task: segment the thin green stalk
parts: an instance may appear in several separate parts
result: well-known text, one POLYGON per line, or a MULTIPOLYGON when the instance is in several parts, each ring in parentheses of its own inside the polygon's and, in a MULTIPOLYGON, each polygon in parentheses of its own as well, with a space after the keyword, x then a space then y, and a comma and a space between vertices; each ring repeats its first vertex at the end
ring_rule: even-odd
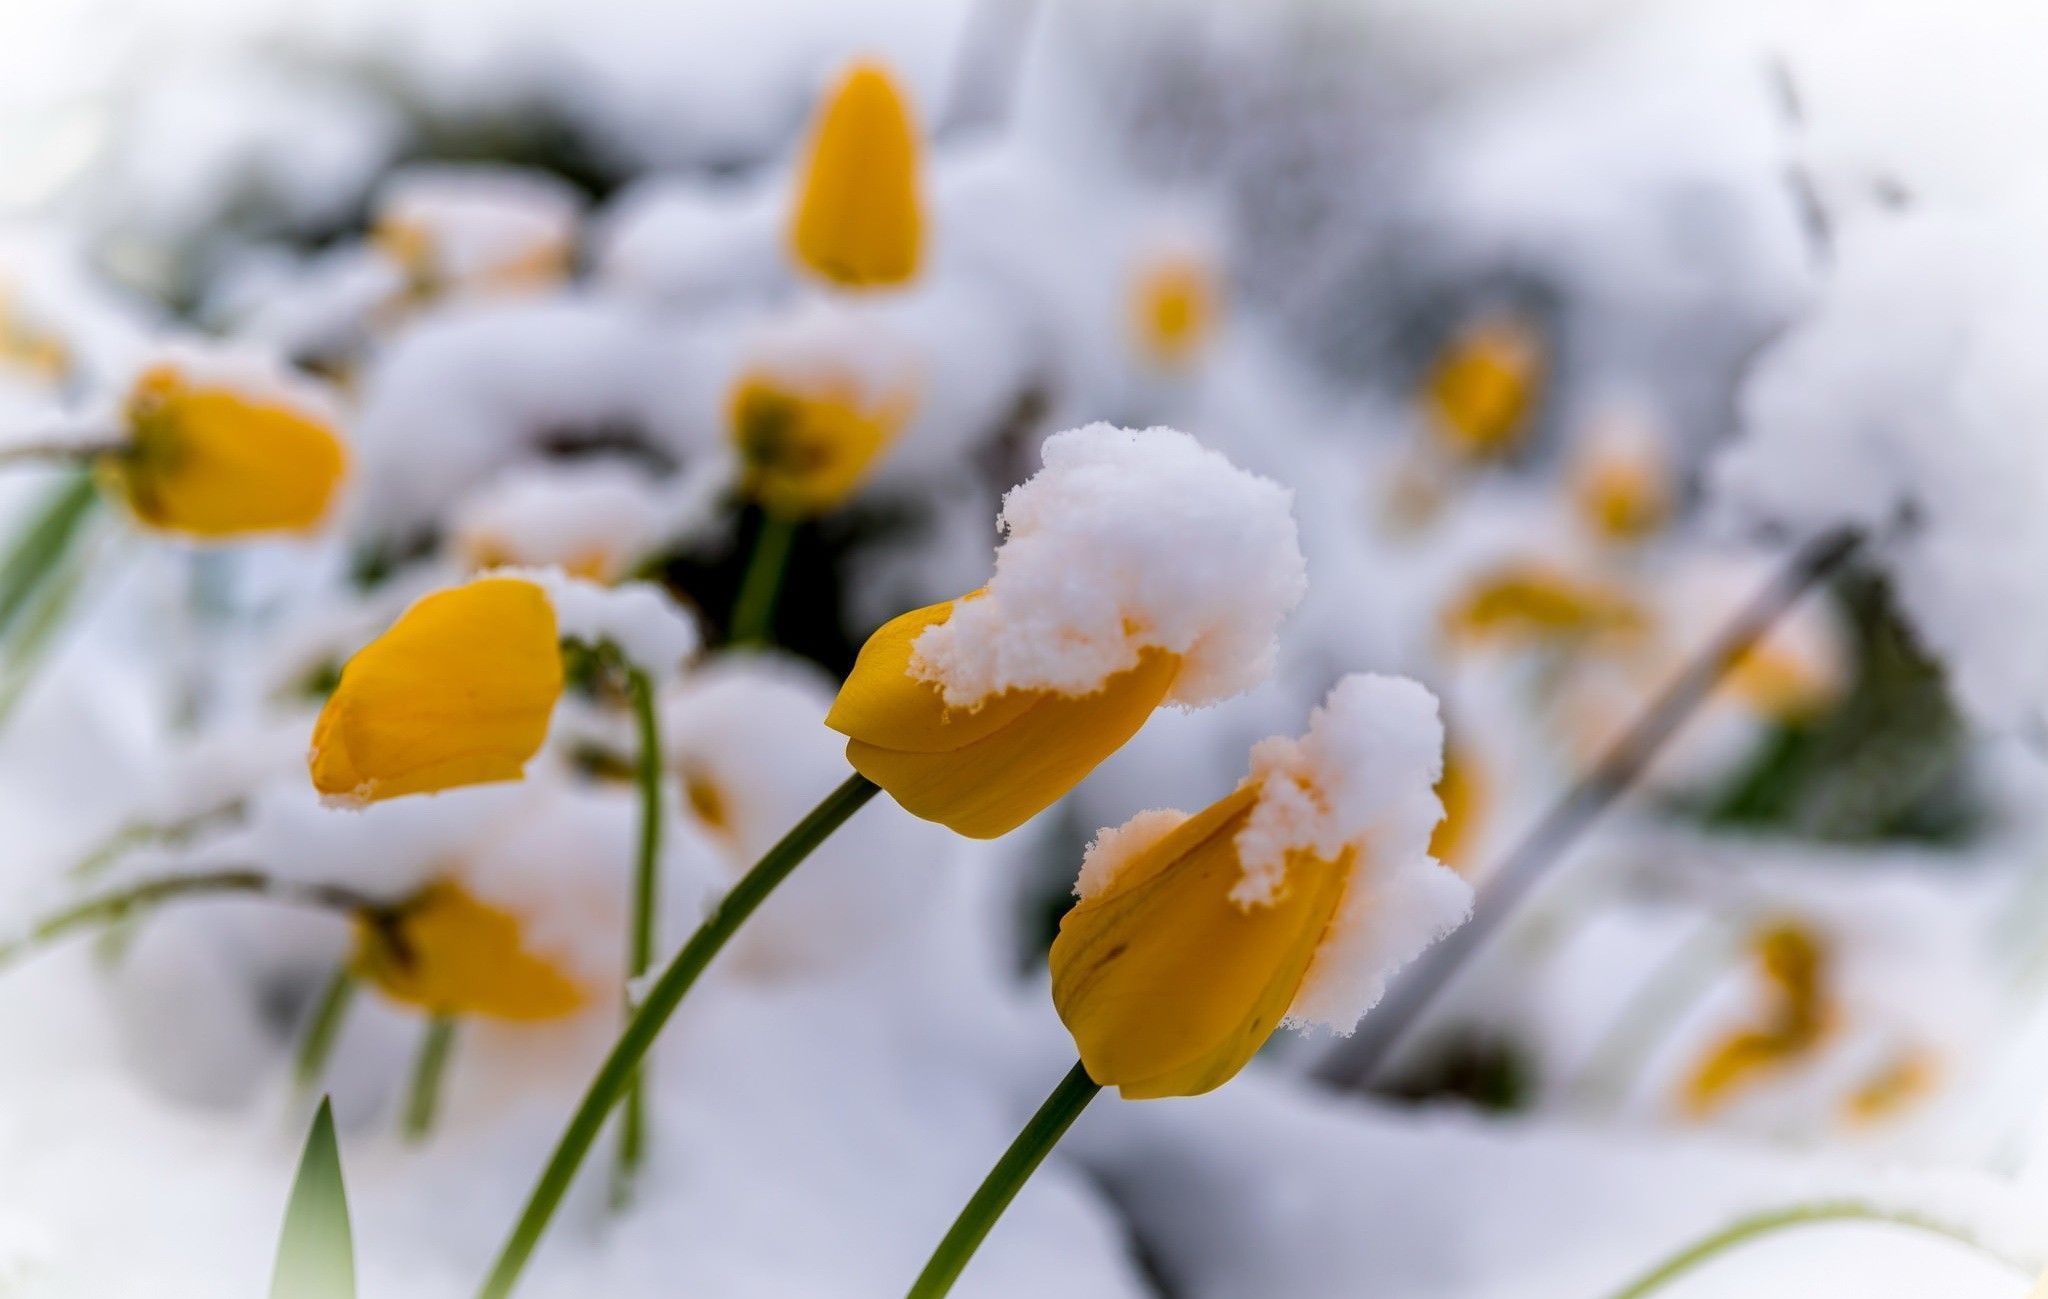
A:
POLYGON ((383 905, 375 900, 335 886, 286 884, 251 868, 229 869, 152 878, 85 899, 58 910, 32 923, 20 936, 0 942, 0 971, 61 937, 95 925, 116 923, 144 909, 181 897, 242 893, 259 895, 288 903, 354 912, 377 912, 383 905))
POLYGON ((4 722, 27 693, 69 622, 79 596, 105 557, 104 538, 95 538, 91 544, 71 545, 48 570, 14 626, 4 635, 4 663, 0 663, 0 724, 4 722))
POLYGON ((1900 1226, 1947 1239, 2024 1273, 2022 1264, 1988 1247, 1965 1230, 1913 1214, 1887 1210, 1856 1201, 1822 1201, 1749 1215, 1679 1251, 1613 1294, 1608 1299, 1643 1299, 1680 1277, 1734 1249, 1759 1238, 1798 1227, 1836 1221, 1862 1221, 1900 1226))
POLYGON ((948 1293, 1004 1210, 1101 1088, 1077 1062, 1020 1132, 957 1217, 909 1291, 907 1299, 938 1299, 948 1293))
POLYGON ((296 1087, 303 1093, 312 1091, 321 1080, 359 986, 345 963, 335 970, 324 987, 310 1019, 295 1060, 294 1077, 296 1087))
POLYGON ((760 529, 744 575, 728 628, 728 640, 736 645, 773 643, 773 623, 776 604, 797 528, 797 520, 793 517, 770 510, 764 512, 760 529))
POLYGON ((423 1035, 408 1088, 404 1113, 403 1136, 409 1144, 420 1144, 430 1135, 437 1117, 446 1069, 456 1037, 457 1021, 453 1016, 437 1015, 430 1020, 423 1035))
POLYGON ((619 1102, 662 1029, 699 976, 747 918, 816 847, 880 791, 872 782, 857 774, 849 777, 763 856, 711 912, 654 983, 606 1058, 550 1157, 521 1214, 479 1292, 482 1299, 503 1299, 512 1291, 612 1108, 619 1102))
POLYGON ((54 489, 14 542, 4 561, 0 561, 0 635, 5 635, 67 551, 100 497, 92 473, 82 470, 54 489))
MULTIPOLYGON (((636 725, 638 746, 636 779, 641 808, 630 925, 625 1011, 629 1020, 635 1011, 633 991, 653 961, 659 882, 658 865, 662 834, 662 783, 664 764, 652 682, 642 669, 628 668, 627 683, 636 725)), ((611 1195, 614 1208, 622 1208, 630 1201, 633 1185, 646 1156, 647 1137, 645 1066, 635 1069, 625 1101, 611 1195)))

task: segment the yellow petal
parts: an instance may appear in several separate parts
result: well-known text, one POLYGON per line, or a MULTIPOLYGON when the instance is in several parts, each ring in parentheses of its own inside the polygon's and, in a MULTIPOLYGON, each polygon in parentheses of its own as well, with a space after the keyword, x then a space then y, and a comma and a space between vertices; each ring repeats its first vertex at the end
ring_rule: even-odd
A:
POLYGON ((1580 516, 1595 535, 1609 541, 1624 542, 1640 540, 1661 528, 1672 514, 1672 487, 1663 466, 1643 456, 1597 456, 1575 474, 1572 499, 1580 516))
POLYGON ((918 271, 922 236, 918 134, 904 96, 887 70, 872 62, 856 63, 832 93, 818 120, 803 174, 791 232, 791 250, 799 263, 819 276, 845 287, 873 287, 903 284, 918 271))
POLYGON ((1424 397, 1432 428, 1449 451, 1462 458, 1483 459, 1507 455, 1520 444, 1544 379, 1545 363, 1543 339, 1529 324, 1505 314, 1482 318, 1446 346, 1426 382, 1424 397))
POLYGON ((1064 917, 1051 952, 1054 1002, 1091 1078, 1134 1100, 1199 1094, 1221 1085, 1241 1070, 1277 1027, 1300 987, 1351 875, 1352 855, 1330 864, 1300 853, 1289 855, 1286 885, 1272 905, 1241 907, 1229 899, 1243 869, 1233 841, 1256 799, 1256 786, 1247 786, 1174 830, 1115 876, 1104 891, 1079 903, 1064 917))
POLYGON ((315 727, 310 763, 314 785, 324 794, 368 801, 517 778, 544 741, 563 677, 555 613, 544 592, 532 582, 514 578, 485 578, 429 595, 415 604, 385 633, 349 660, 315 727))
POLYGON ((910 676, 911 645, 925 628, 950 616, 951 602, 901 615, 869 640, 826 720, 828 726, 848 736, 847 761, 910 812, 972 838, 998 838, 1059 799, 1135 734, 1166 696, 1179 669, 1179 657, 1159 650, 1142 650, 1139 665, 1110 677, 1099 691, 1080 697, 1045 691, 1007 691, 971 709, 949 709, 937 685, 910 676))
POLYGON ((316 528, 326 516, 346 472, 346 453, 340 440, 330 428, 286 405, 256 401, 224 387, 191 387, 169 367, 162 367, 143 376, 130 403, 131 451, 108 462, 109 481, 139 521, 153 528, 201 538, 223 538, 263 532, 302 532, 316 528))
POLYGON ((1633 635, 1645 630, 1649 619, 1629 593, 1611 584, 1581 579, 1539 562, 1505 565, 1472 584, 1446 611, 1443 620, 1446 635, 1457 646, 1484 643, 1530 644, 1604 634, 1633 635))
POLYGON ((572 1014, 587 1004, 588 995, 575 979, 525 946, 515 916, 482 902, 460 885, 444 879, 431 885, 388 920, 358 919, 352 971, 392 999, 440 1015, 471 1015, 518 1021, 546 1020, 572 1014))
POLYGON ((1429 847, 1430 855, 1460 873, 1465 873, 1471 865, 1465 858, 1479 838, 1491 805, 1491 799, 1486 774, 1474 753, 1462 745, 1446 744, 1443 771, 1435 790, 1444 807, 1444 815, 1433 833, 1429 847))
POLYGON ((743 491, 777 514, 805 516, 825 512, 853 493, 909 415, 906 402, 865 403, 851 384, 835 384, 816 392, 805 393, 762 373, 742 377, 729 402, 729 423, 743 466, 743 491))

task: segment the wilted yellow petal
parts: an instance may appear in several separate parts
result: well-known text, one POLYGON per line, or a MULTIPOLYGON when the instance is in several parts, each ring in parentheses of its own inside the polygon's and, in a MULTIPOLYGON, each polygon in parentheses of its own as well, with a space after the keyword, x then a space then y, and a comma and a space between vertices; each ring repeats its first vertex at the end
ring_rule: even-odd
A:
POLYGON ((1010 831, 1058 799, 1133 736, 1167 695, 1180 666, 1178 656, 1155 650, 1142 651, 1138 666, 1112 676, 1099 691, 1080 697, 1045 691, 1008 691, 970 709, 948 708, 938 686, 910 675, 911 645, 926 627, 945 620, 954 605, 950 602, 903 614, 870 637, 825 721, 849 739, 846 756, 855 769, 890 793, 906 810, 973 838, 994 838, 1010 831))
POLYGON ((887 70, 871 61, 856 63, 833 91, 818 120, 803 173, 790 236, 794 258, 817 275, 845 287, 877 287, 907 283, 918 272, 922 237, 918 134, 904 96, 887 70))
POLYGON ((130 449, 106 462, 109 481, 141 523, 160 530, 213 539, 268 532, 303 532, 317 527, 326 516, 346 472, 346 451, 333 429, 284 404, 254 400, 226 387, 189 386, 173 367, 164 366, 144 374, 129 402, 130 449))
POLYGON ((852 384, 832 384, 808 393, 766 374, 749 374, 736 385, 729 404, 730 428, 743 468, 742 490, 775 514, 803 516, 825 512, 851 495, 909 415, 907 401, 865 401, 852 384))
POLYGON ((1545 349, 1541 334, 1518 317, 1499 313, 1480 319, 1447 344, 1427 378, 1423 396, 1433 431, 1451 453, 1466 459, 1500 458, 1516 449, 1524 435, 1545 377, 1545 349))
POLYGON ((390 917, 358 918, 352 972, 393 999, 437 1015, 470 1015, 517 1021, 547 1020, 571 1014, 585 1006, 589 996, 574 978, 524 945, 518 921, 512 914, 484 903, 459 884, 445 879, 434 883, 390 917))
POLYGON ((556 618, 546 594, 533 582, 514 578, 485 578, 429 595, 410 607, 388 631, 349 660, 315 727, 310 763, 314 785, 324 794, 368 801, 517 778, 544 741, 563 679, 556 618))
POLYGON ((1200 1094, 1219 1086, 1240 1071, 1278 1026, 1300 987, 1351 876, 1352 854, 1332 864, 1299 852, 1289 855, 1285 886, 1271 905, 1240 906, 1229 897, 1243 870, 1234 842, 1256 800, 1258 786, 1248 785, 1175 829, 1121 869, 1101 892, 1080 902, 1064 917, 1050 954, 1055 1006, 1076 1041, 1088 1076, 1132 1099, 1200 1094))
POLYGON ((1195 257, 1182 255, 1159 259, 1142 268, 1134 285, 1131 309, 1133 331, 1141 354, 1153 365, 1164 370, 1184 369, 1197 358, 1213 331, 1218 311, 1219 296, 1210 267, 1195 257))

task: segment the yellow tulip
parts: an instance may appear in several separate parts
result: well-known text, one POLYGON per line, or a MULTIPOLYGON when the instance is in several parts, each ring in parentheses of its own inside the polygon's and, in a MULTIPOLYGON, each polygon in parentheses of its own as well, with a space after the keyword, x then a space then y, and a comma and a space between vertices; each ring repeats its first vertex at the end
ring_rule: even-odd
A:
POLYGON ((1826 952, 1817 937, 1796 924, 1779 924, 1766 929, 1756 938, 1754 954, 1770 992, 1771 1003, 1759 1023, 1736 1029, 1712 1046, 1687 1080, 1681 1100, 1687 1112, 1699 1118, 1711 1114, 1762 1077, 1781 1070, 1811 1054, 1826 1037, 1832 1018, 1825 994, 1826 952))
POLYGON ((1572 487, 1573 501, 1580 517, 1595 536, 1611 542, 1636 542, 1660 530, 1672 515, 1673 495, 1667 466, 1647 451, 1630 453, 1614 449, 1590 456, 1576 470, 1572 487))
POLYGON ((525 945, 516 916, 483 902, 459 883, 445 879, 435 882, 390 915, 358 918, 351 968, 357 976, 392 999, 435 1015, 468 1015, 515 1021, 539 1021, 571 1015, 589 1003, 589 994, 574 977, 525 945))
POLYGON ((316 528, 326 516, 343 480, 348 457, 333 429, 281 401, 257 399, 225 386, 191 381, 171 364, 147 370, 128 400, 129 446, 103 461, 109 484, 142 523, 156 529, 210 540, 266 532, 305 532, 316 528))
POLYGON ((346 665, 315 726, 310 757, 312 780, 323 795, 363 802, 518 778, 545 738, 563 680, 556 615, 547 595, 534 582, 512 577, 488 577, 426 596, 409 608, 389 630, 356 654, 346 665))
POLYGON ((1626 591, 1607 583, 1583 579, 1541 562, 1510 563, 1481 576, 1444 612, 1444 632, 1454 645, 1504 644, 1521 645, 1574 640, 1601 635, 1632 636, 1647 630, 1647 615, 1626 591))
POLYGON ((910 282, 919 269, 922 232, 918 133, 905 97, 888 71, 874 62, 856 62, 832 93, 817 120, 790 230, 790 246, 797 263, 830 282, 849 288, 886 287, 910 282))
POLYGON ((742 491, 773 513, 786 517, 810 516, 829 510, 854 492, 909 415, 906 398, 870 399, 850 377, 802 386, 763 372, 746 374, 735 387, 729 403, 729 424, 743 467, 742 491))
POLYGON ((1196 256, 1181 254, 1157 259, 1142 267, 1134 285, 1131 308, 1132 328, 1140 353, 1158 370, 1184 370, 1195 361, 1214 332, 1220 297, 1210 267, 1196 256))
POLYGON ((1154 649, 1141 650, 1138 665, 1112 676, 1095 692, 1078 696, 1047 690, 1009 690, 970 708, 949 708, 938 685, 911 675, 912 644, 928 628, 946 621, 957 602, 948 602, 905 613, 878 629, 863 648, 825 723, 848 737, 847 758, 854 768, 893 796, 906 810, 973 838, 994 838, 1010 831, 1057 800, 1134 735, 1170 691, 1180 665, 1179 656, 1154 649))
POLYGON ((1356 851, 1349 848, 1333 863, 1296 851, 1288 855, 1286 885, 1271 905, 1241 905, 1231 896, 1245 875, 1236 842, 1258 800, 1259 786, 1248 782, 1227 798, 1176 825, 1122 866, 1106 887, 1081 901, 1064 916, 1051 951, 1054 1002, 1091 1078, 1132 1100, 1201 1094, 1228 1081, 1247 1063, 1285 1018, 1346 889, 1356 851))
POLYGON ((1432 430, 1445 447, 1461 460, 1496 459, 1514 452, 1524 435, 1544 383, 1546 362, 1543 338, 1530 324, 1510 314, 1484 316, 1450 341, 1436 361, 1425 382, 1424 402, 1432 430))

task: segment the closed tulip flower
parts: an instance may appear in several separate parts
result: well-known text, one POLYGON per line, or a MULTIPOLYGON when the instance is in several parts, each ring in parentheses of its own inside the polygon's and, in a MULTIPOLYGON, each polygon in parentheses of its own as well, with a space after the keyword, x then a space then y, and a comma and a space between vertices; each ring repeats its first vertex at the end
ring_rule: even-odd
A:
POLYGON ((562 963, 535 951, 526 941, 516 915, 485 902, 460 883, 443 878, 391 913, 358 919, 351 972, 389 998, 437 1016, 473 1016, 512 1021, 541 1021, 571 1015, 590 1001, 589 993, 562 963))
POLYGON ((784 518, 821 514, 840 504, 855 491, 908 418, 912 400, 905 394, 871 394, 854 376, 825 373, 803 380, 766 371, 745 373, 735 386, 729 404, 729 423, 742 468, 742 492, 784 518))
POLYGON ((1277 624, 1299 598, 1305 579, 1287 494, 1171 429, 1129 431, 1098 425, 1057 435, 1044 444, 1044 469, 1006 499, 994 578, 973 595, 899 615, 868 640, 826 721, 849 738, 847 760, 912 812, 975 838, 1000 836, 1054 802, 1130 738, 1161 703, 1199 707, 1262 680, 1270 664, 1277 624))
POLYGON ((342 442, 327 418, 287 391, 166 362, 146 370, 132 389, 126 405, 127 445, 101 460, 108 485, 139 522, 152 529, 216 541, 253 534, 309 532, 324 522, 347 473, 347 456, 342 442))
POLYGON ((923 241, 918 132, 905 96, 888 70, 872 61, 854 63, 831 93, 818 117, 803 170, 790 233, 790 246, 797 263, 823 279, 846 288, 888 287, 908 283, 918 272, 923 241))

